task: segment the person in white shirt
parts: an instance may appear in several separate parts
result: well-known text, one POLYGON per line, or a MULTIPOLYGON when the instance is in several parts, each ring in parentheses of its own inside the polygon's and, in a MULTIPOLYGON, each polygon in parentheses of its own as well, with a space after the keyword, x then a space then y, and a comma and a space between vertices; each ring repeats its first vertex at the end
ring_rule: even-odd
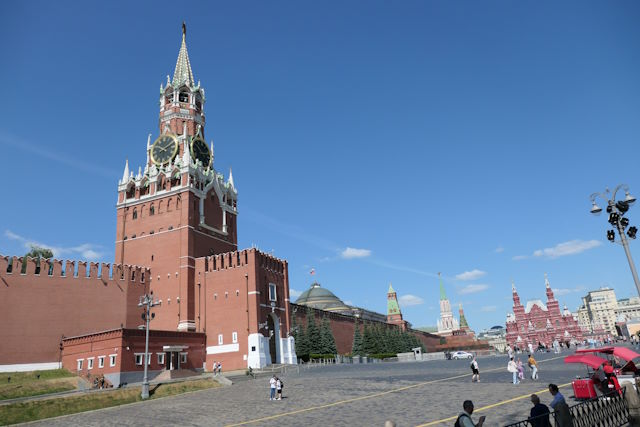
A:
POLYGON ((274 400, 275 398, 277 381, 275 375, 273 375, 273 376, 270 380, 270 400, 274 400))
POLYGON ((511 357, 507 367, 508 371, 508 372, 512 373, 513 384, 519 384, 520 382, 518 379, 518 370, 517 365, 513 358, 514 357, 511 357))
POLYGON ((475 356, 474 355, 473 360, 471 363, 471 368, 473 373, 472 378, 472 382, 480 382, 479 374, 479 370, 477 361, 475 356))

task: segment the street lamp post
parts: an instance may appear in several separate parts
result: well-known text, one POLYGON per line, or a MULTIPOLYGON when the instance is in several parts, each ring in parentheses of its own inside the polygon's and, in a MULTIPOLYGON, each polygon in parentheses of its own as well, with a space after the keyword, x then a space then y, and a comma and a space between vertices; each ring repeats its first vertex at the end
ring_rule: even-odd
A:
POLYGON ((149 327, 150 321, 155 317, 155 313, 150 312, 152 307, 157 306, 161 304, 161 300, 153 300, 153 292, 140 297, 140 300, 138 306, 143 308, 142 319, 146 321, 145 351, 143 364, 144 366, 144 371, 141 398, 144 400, 149 398, 148 364, 149 358, 149 327))
MULTIPOLYGON (((606 210, 609 215, 608 222, 617 230, 628 261, 637 291, 640 296, 640 282, 629 248, 627 236, 632 239, 636 239, 637 228, 634 226, 629 227, 625 235, 625 230, 629 224, 629 219, 624 217, 630 206, 637 200, 629 193, 629 187, 625 184, 620 184, 611 192, 607 187, 604 193, 593 193, 590 197, 592 204, 591 213, 597 215, 601 214, 602 210, 596 203, 598 196, 607 202, 606 210), (621 189, 625 190, 625 199, 616 201, 616 193, 621 189)), ((607 230, 607 239, 613 243, 615 240, 615 230, 607 230)))

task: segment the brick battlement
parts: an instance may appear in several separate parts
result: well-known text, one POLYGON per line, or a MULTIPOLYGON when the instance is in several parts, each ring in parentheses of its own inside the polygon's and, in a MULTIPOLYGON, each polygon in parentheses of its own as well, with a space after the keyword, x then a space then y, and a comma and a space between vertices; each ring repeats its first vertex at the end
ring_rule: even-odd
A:
POLYGON ((205 258, 205 267, 207 271, 215 271, 245 266, 251 263, 254 259, 259 266, 283 275, 287 262, 271 255, 261 252, 254 248, 242 250, 213 255, 205 258))
POLYGON ((25 273, 21 273, 23 266, 23 257, 9 256, 0 255, 0 276, 11 275, 44 277, 102 279, 104 281, 111 281, 115 278, 121 280, 126 279, 131 282, 148 283, 150 279, 151 275, 150 269, 142 266, 89 262, 83 261, 48 259, 39 259, 40 265, 38 272, 38 259, 27 257, 26 262, 27 267, 25 273))

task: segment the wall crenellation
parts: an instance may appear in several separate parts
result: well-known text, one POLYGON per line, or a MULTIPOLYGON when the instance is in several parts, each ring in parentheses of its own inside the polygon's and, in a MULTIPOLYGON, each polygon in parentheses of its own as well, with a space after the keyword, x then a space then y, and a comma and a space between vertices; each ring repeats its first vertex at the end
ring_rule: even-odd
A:
POLYGON ((9 275, 35 276, 42 277, 63 277, 97 279, 108 281, 118 278, 121 280, 125 279, 132 282, 146 282, 151 276, 150 269, 142 266, 92 262, 73 260, 45 259, 40 259, 38 264, 38 259, 29 257, 26 258, 26 271, 22 274, 23 264, 23 257, 0 255, 0 276, 9 275))

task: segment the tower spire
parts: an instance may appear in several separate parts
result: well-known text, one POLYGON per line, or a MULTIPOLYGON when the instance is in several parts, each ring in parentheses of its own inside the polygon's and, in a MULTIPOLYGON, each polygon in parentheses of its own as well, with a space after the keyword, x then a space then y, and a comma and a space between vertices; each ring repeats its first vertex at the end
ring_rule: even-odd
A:
POLYGON ((438 272, 439 279, 440 293, 440 300, 445 300, 447 299, 445 291, 440 272, 438 272))
POLYGON ((182 41, 173 77, 172 84, 175 87, 181 86, 182 84, 186 84, 191 87, 195 86, 194 79, 190 63, 186 45, 186 25, 183 21, 182 28, 182 41))

